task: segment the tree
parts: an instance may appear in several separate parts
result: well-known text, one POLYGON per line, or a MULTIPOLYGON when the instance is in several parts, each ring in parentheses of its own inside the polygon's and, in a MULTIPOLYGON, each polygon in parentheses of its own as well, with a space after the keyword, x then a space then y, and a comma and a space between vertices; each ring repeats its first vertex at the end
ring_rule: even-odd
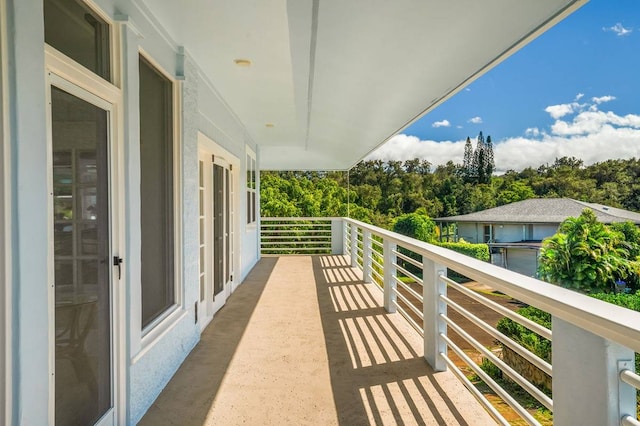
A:
POLYGON ((630 274, 637 273, 638 264, 628 259, 628 251, 621 245, 624 238, 622 233, 611 229, 598 221, 592 209, 585 209, 578 218, 568 218, 560 225, 558 233, 543 242, 540 258, 539 273, 541 278, 555 284, 587 293, 595 292, 610 291, 614 289, 616 280, 626 278, 630 274))
POLYGON ((437 230, 435 223, 425 214, 418 211, 413 213, 405 214, 397 218, 393 225, 393 231, 425 242, 434 242, 437 238, 437 230))
MULTIPOLYGON (((491 140, 491 135, 487 136, 485 150, 486 150, 485 161, 485 173, 488 178, 489 176, 489 181, 494 171, 495 167, 495 162, 494 157, 492 140, 491 140)), ((489 183, 491 182, 484 182, 489 183)))
POLYGON ((469 137, 467 137, 464 148, 463 165, 463 178, 465 182, 471 182, 476 175, 473 169, 474 161, 474 156, 473 149, 471 141, 469 137))

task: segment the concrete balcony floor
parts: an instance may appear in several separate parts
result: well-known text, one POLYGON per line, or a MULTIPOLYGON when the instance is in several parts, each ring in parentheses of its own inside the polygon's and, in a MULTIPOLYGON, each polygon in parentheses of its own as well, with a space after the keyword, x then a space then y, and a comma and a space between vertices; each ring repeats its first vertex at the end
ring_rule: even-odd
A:
POLYGON ((382 292, 373 284, 363 284, 359 270, 350 267, 343 256, 264 257, 228 300, 203 333, 201 340, 139 424, 146 425, 303 425, 365 425, 369 424, 482 425, 495 423, 450 372, 434 373, 423 358, 422 339, 399 314, 387 314, 382 307, 382 292))

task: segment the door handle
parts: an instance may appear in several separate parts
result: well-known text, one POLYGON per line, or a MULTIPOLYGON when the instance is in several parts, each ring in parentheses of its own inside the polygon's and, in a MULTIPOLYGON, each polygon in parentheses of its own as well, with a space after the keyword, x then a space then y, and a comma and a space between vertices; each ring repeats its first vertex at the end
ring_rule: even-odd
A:
POLYGON ((123 262, 123 260, 121 257, 117 256, 113 256, 113 265, 118 267, 118 278, 120 281, 121 277, 121 266, 123 262))

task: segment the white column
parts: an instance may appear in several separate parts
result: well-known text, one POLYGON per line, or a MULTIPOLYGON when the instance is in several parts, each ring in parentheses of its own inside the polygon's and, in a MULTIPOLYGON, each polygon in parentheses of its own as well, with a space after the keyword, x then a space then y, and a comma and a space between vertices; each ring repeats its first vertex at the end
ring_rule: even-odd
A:
POLYGON ((396 244, 389 241, 386 238, 383 243, 383 252, 384 260, 383 264, 384 268, 384 281, 383 285, 384 297, 384 307, 387 312, 394 313, 397 311, 395 304, 396 298, 395 290, 396 286, 395 276, 396 278, 396 268, 393 264, 395 260, 395 256, 393 253, 397 248, 396 244))
POLYGON ((357 252, 358 246, 357 235, 357 231, 358 227, 352 223, 351 228, 351 265, 352 267, 356 267, 358 266, 357 261, 357 252))
POLYGON ((372 282, 371 273, 372 275, 372 260, 371 262, 372 251, 371 232, 367 230, 363 229, 363 280, 366 284, 372 282))
POLYGON ((627 348, 553 316, 552 322, 553 340, 552 362, 553 372, 554 425, 619 425, 623 414, 636 414, 636 400, 635 389, 619 380, 619 362, 629 361, 630 369, 633 369, 634 352, 627 348))
POLYGON ((441 276, 446 276, 447 271, 445 266, 423 257, 423 311, 424 319, 423 323, 424 341, 424 356, 427 361, 435 371, 445 371, 447 368, 445 361, 440 357, 440 353, 446 353, 446 343, 440 338, 440 334, 446 334, 446 323, 440 319, 440 314, 446 315, 447 308, 445 303, 439 299, 439 295, 447 295, 447 284, 438 278, 441 276))
POLYGON ((331 221, 331 253, 335 255, 340 254, 344 254, 345 249, 344 242, 344 236, 346 228, 346 224, 342 218, 332 218, 331 221))

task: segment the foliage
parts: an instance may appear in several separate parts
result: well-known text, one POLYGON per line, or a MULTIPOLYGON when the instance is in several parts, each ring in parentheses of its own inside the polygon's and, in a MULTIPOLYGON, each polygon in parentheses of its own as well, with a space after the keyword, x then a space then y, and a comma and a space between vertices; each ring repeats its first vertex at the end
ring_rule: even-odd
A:
POLYGON ((640 212, 640 159, 612 160, 585 166, 581 160, 570 157, 557 158, 554 163, 517 171, 510 170, 499 176, 488 176, 487 183, 479 184, 465 172, 473 158, 472 140, 469 140, 469 152, 463 164, 450 163, 434 167, 425 159, 385 162, 380 160, 362 161, 348 172, 275 172, 263 171, 261 175, 262 215, 266 216, 317 215, 324 216, 345 215, 349 212, 349 216, 389 229, 394 218, 423 208, 429 217, 435 218, 469 213, 534 197, 567 197, 640 212))
POLYGON ((487 244, 476 244, 464 242, 459 242, 455 243, 451 242, 443 242, 438 244, 439 246, 470 256, 483 261, 490 261, 490 256, 489 249, 487 244))
POLYGON ((634 294, 618 293, 594 293, 590 294, 590 296, 603 301, 627 308, 636 311, 640 312, 640 290, 634 294))
POLYGON ((437 229, 435 223, 425 214, 416 212, 399 216, 394 222, 392 230, 397 233, 411 237, 426 242, 434 242, 437 237, 437 229))
POLYGON ((472 149, 470 138, 468 136, 465 144, 463 162, 461 173, 465 183, 473 183, 486 184, 490 183, 495 166, 492 141, 489 135, 485 141, 482 131, 477 137, 476 150, 472 149))
POLYGON ((624 234, 611 229, 598 221, 592 209, 585 209, 578 218, 568 218, 560 225, 558 233, 544 241, 540 256, 539 273, 541 278, 555 284, 587 293, 602 291, 610 291, 615 289, 615 280, 624 279, 638 271, 638 264, 628 259, 629 252, 623 246, 624 234))
MULTIPOLYGON (((497 324, 496 329, 514 340, 544 360, 551 362, 551 342, 534 332, 514 321, 504 316, 497 324)), ((551 329, 551 315, 539 309, 531 306, 518 309, 517 313, 530 320, 546 328, 551 329)))

